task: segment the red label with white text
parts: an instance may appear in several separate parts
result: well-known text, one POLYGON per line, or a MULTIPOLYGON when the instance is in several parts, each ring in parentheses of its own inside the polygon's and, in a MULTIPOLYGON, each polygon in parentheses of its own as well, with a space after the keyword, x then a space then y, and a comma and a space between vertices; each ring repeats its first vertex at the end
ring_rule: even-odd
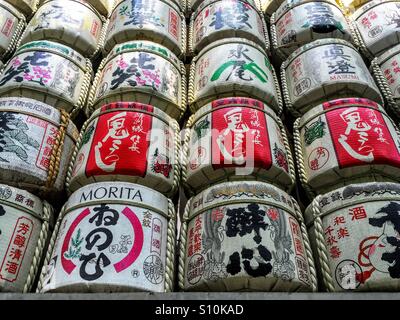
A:
MULTIPOLYGON (((212 160, 214 170, 226 167, 243 167, 249 165, 251 160, 254 160, 254 167, 261 167, 268 170, 272 165, 272 158, 270 150, 270 144, 266 119, 264 113, 260 110, 238 106, 231 106, 233 107, 216 110, 212 113, 212 160)), ((212 108, 217 108, 219 104, 214 104, 212 108)))
MULTIPOLYGON (((326 116, 338 161, 340 167, 343 168, 361 165, 374 164, 388 164, 396 166, 400 166, 400 155, 394 141, 383 117, 379 110, 375 110, 370 108, 364 108, 356 105, 329 111, 326 116)), ((325 111, 330 108, 330 104, 324 106, 325 111)))
POLYGON ((152 127, 152 117, 143 113, 126 111, 122 112, 112 112, 100 116, 96 128, 86 168, 86 175, 89 176, 115 174, 137 176, 143 177, 146 175, 147 163, 147 156, 150 140, 150 131, 152 127))

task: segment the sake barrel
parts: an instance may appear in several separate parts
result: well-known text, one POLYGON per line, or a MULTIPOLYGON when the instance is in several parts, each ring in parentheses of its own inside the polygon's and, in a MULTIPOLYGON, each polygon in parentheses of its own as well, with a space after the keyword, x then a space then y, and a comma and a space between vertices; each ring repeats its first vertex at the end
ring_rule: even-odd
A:
POLYGON ((179 257, 179 286, 186 291, 293 291, 316 291, 316 278, 313 260, 305 226, 297 204, 289 195, 274 186, 260 182, 229 182, 211 187, 193 198, 189 201, 184 214, 184 221, 181 233, 181 252, 185 254, 179 257))
POLYGON ((182 175, 184 184, 190 193, 196 194, 214 184, 229 180, 255 180, 266 181, 286 190, 290 190, 295 181, 294 167, 291 153, 285 130, 281 121, 272 109, 260 101, 252 99, 237 97, 239 98, 227 98, 214 101, 203 107, 191 117, 188 123, 188 130, 185 137, 184 162, 182 175))
POLYGON ((164 292, 173 290, 175 243, 175 214, 172 202, 160 193, 136 184, 116 182, 106 182, 88 185, 75 192, 64 207, 58 222, 59 230, 53 237, 55 243, 43 269, 37 291, 44 292, 124 292, 131 291, 164 292))
POLYGON ((0 182, 19 187, 45 198, 50 198, 60 194, 63 190, 68 167, 78 136, 78 130, 65 112, 61 112, 47 104, 29 98, 0 98, 0 119, 1 123, 0 134, 0 182))
POLYGON ((132 41, 114 47, 113 51, 103 60, 99 68, 93 84, 89 98, 87 113, 90 115, 96 109, 108 103, 126 101, 134 101, 153 105, 165 112, 170 116, 176 119, 180 118, 186 109, 186 70, 184 64, 169 50, 165 47, 148 41, 132 41))
POLYGON ((37 9, 38 5, 39 7, 40 0, 4 0, 6 1, 12 5, 25 15, 25 16, 29 18, 37 9))
POLYGON ((311 195, 324 193, 348 184, 375 181, 388 181, 395 182, 400 181, 400 137, 393 122, 381 106, 367 99, 359 98, 351 98, 329 101, 314 108, 296 121, 294 126, 295 148, 301 180, 311 195))
POLYGON ((388 50, 379 57, 374 59, 371 64, 371 69, 387 103, 387 106, 395 112, 397 116, 400 116, 400 49, 400 45, 396 45, 396 46, 388 50))
POLYGON ((340 8, 334 0, 313 1, 307 0, 286 0, 271 17, 271 37, 274 49, 284 60, 297 49, 306 44, 318 39, 329 38, 343 39, 352 42, 353 40, 353 32, 345 16, 340 8))
POLYGON ((94 182, 111 181, 120 181, 136 183, 149 187, 165 194, 172 195, 178 187, 180 178, 180 167, 179 163, 180 147, 179 124, 165 113, 155 107, 138 103, 128 103, 113 103, 96 110, 89 120, 85 123, 71 165, 67 182, 68 190, 75 191, 80 187, 94 182))
POLYGON ((191 20, 189 38, 189 51, 193 52, 198 52, 207 45, 215 41, 226 38, 235 37, 242 37, 253 41, 264 47, 269 52, 269 45, 268 32, 263 15, 255 5, 251 1, 243 0, 204 0, 192 16, 191 20))
POLYGON ((400 18, 400 4, 398 1, 384 0, 375 0, 367 3, 357 10, 352 16, 352 18, 355 22, 361 44, 363 45, 364 53, 371 58, 378 56, 386 52, 386 51, 400 42, 400 33, 398 29, 400 18))
POLYGON ((25 19, 23 15, 11 5, 4 1, 0 1, 0 16, 2 17, 0 23, 0 59, 3 60, 7 58, 14 50, 23 30, 25 27, 25 19))
POLYGON ((399 241, 400 183, 366 183, 349 185, 317 197, 306 211, 306 220, 315 255, 316 263, 320 272, 323 285, 327 291, 345 291, 349 290, 366 291, 399 291, 399 241))
POLYGON ((0 77, 0 96, 20 96, 32 98, 46 103, 57 108, 70 112, 80 109, 85 103, 92 75, 92 69, 90 61, 75 51, 63 45, 49 41, 34 41, 21 46, 16 52, 13 57, 7 64, 3 72, 0 77))
POLYGON ((204 48, 193 60, 190 71, 189 90, 189 103, 193 113, 209 102, 221 98, 236 96, 243 96, 260 100, 268 105, 276 112, 280 114, 282 107, 282 102, 280 90, 277 78, 273 67, 269 61, 265 51, 262 47, 251 41, 240 38, 232 38, 217 41, 204 48))
POLYGON ((51 206, 46 202, 26 191, 1 184, 0 187, 0 292, 4 292, 27 293, 31 291, 37 273, 39 269, 46 243, 48 239, 50 226, 53 222, 53 212, 51 206))
POLYGON ((169 0, 157 0, 137 1, 125 0, 119 2, 116 6, 110 18, 104 49, 108 53, 112 50, 115 45, 134 40, 149 40, 165 46, 179 56, 184 55, 186 51, 186 26, 185 17, 176 3, 169 0))
POLYGON ((49 40, 61 43, 77 51, 85 57, 91 57, 98 52, 104 39, 102 35, 104 25, 106 20, 90 5, 86 1, 74 0, 64 1, 66 0, 48 0, 37 11, 27 27, 21 40, 21 44, 39 40, 49 40))
POLYGON ((382 105, 383 99, 379 90, 360 55, 352 45, 346 41, 338 39, 322 39, 303 46, 295 51, 282 65, 281 70, 283 93, 286 105, 293 115, 297 116, 301 116, 315 106, 323 102, 339 98, 346 98, 357 96, 369 99, 382 105))
POLYGON ((95 8, 99 13, 105 17, 108 17, 111 13, 114 6, 118 1, 119 0, 86 0, 86 2, 87 2, 95 8))

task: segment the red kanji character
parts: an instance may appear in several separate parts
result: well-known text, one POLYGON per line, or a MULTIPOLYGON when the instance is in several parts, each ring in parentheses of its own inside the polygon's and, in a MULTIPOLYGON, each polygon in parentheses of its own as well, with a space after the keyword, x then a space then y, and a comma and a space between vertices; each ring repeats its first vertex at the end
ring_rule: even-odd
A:
POLYGON ((327 239, 327 243, 330 247, 331 246, 335 243, 337 243, 337 241, 335 237, 336 236, 329 236, 327 239))
POLYGON ((396 67, 392 70, 396 73, 400 73, 400 67, 396 67))
POLYGON ((10 258, 11 256, 11 259, 19 261, 22 256, 22 251, 20 249, 12 248, 10 253, 9 256, 10 258))
POLYGON ((354 220, 358 220, 365 219, 367 216, 367 214, 363 206, 358 206, 360 207, 357 207, 349 209, 349 215, 352 215, 352 221, 354 220))
POLYGON ((8 273, 16 275, 15 274, 17 273, 19 265, 18 263, 8 261, 6 264, 6 271, 8 271, 8 273))
POLYGON ((30 225, 23 223, 22 222, 19 226, 19 228, 17 232, 20 233, 22 233, 23 235, 27 235, 26 234, 30 229, 30 225))
POLYGON ((335 230, 329 225, 326 229, 325 232, 325 234, 329 234, 331 236, 333 231, 335 230))
POLYGON ((194 231, 192 227, 189 231, 189 240, 191 241, 192 240, 194 235, 194 231))
POLYGON ((25 239, 25 237, 20 235, 16 235, 16 236, 14 240, 13 244, 19 247, 20 248, 25 246, 26 237, 25 239))
POLYGON ((212 210, 212 220, 215 222, 221 221, 223 219, 224 215, 223 209, 219 208, 212 210))
POLYGON ((341 252, 339 248, 336 246, 332 247, 330 249, 330 254, 333 259, 336 259, 340 257, 341 256, 341 252))
POLYGON ((50 135, 55 138, 57 136, 58 132, 58 131, 55 127, 51 127, 50 130, 50 135))
POLYGON ((340 224, 345 224, 345 217, 343 216, 339 216, 341 217, 336 217, 334 220, 334 225, 336 226, 340 224))
POLYGON ((349 233, 346 227, 342 228, 340 228, 337 232, 339 240, 340 239, 347 237, 349 237, 349 233))
POLYGON ((25 197, 23 195, 19 194, 17 194, 15 198, 15 201, 22 203, 24 201, 25 197))

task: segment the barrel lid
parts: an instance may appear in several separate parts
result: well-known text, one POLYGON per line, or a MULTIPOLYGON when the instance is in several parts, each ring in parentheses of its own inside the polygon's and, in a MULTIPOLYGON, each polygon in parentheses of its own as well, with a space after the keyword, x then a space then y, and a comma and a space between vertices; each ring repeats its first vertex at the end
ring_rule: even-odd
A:
POLYGON ((7 2, 5 1, 0 1, 0 7, 2 7, 8 11, 16 17, 21 20, 25 20, 25 18, 23 14, 13 6, 7 2))
POLYGON ((205 0, 207 1, 202 1, 195 11, 192 17, 196 18, 200 12, 210 5, 214 3, 220 2, 224 2, 228 3, 233 1, 240 2, 244 3, 252 7, 255 11, 259 12, 259 10, 257 6, 255 5, 254 1, 250 0, 205 0))
POLYGON ((370 1, 363 5, 354 12, 352 16, 353 19, 356 20, 362 15, 366 12, 370 10, 372 8, 384 3, 394 2, 398 2, 399 1, 387 0, 373 0, 375 1, 370 1))
POLYGON ((115 182, 104 182, 87 185, 79 189, 72 194, 65 206, 65 209, 67 213, 78 208, 85 207, 102 203, 112 204, 131 205, 145 208, 166 216, 168 215, 168 199, 162 194, 154 190, 137 184, 113 181, 115 182))
MULTIPOLYGON (((262 53, 267 59, 267 55, 264 49, 259 45, 252 41, 242 38, 231 38, 227 39, 223 39, 215 41, 203 48, 196 57, 196 59, 198 59, 209 51, 217 47, 223 46, 224 45, 241 43, 242 44, 254 47, 256 49, 262 53)), ((271 70, 272 69, 272 65, 270 65, 271 70)), ((217 59, 220 57, 214 57, 217 59)))
MULTIPOLYGON (((279 20, 282 16, 292 9, 296 7, 307 3, 312 3, 317 1, 313 0, 287 0, 282 3, 278 9, 275 14, 276 16, 275 21, 279 20)), ((340 9, 340 7, 335 1, 331 0, 320 0, 316 2, 324 2, 332 5, 335 6, 340 9)))
POLYGON ((131 52, 143 51, 147 51, 158 55, 166 59, 172 63, 180 70, 180 61, 176 55, 170 50, 164 46, 155 43, 150 41, 143 40, 134 40, 136 41, 123 42, 125 43, 115 45, 107 57, 108 62, 116 56, 120 54, 131 52))
POLYGON ((345 40, 340 39, 326 38, 327 39, 322 39, 316 40, 308 44, 304 45, 293 52, 284 63, 285 67, 285 68, 295 59, 300 55, 307 51, 315 48, 319 46, 322 46, 334 44, 338 44, 350 47, 352 49, 357 52, 358 52, 354 46, 349 42, 345 40))
POLYGON ((154 116, 158 118, 166 124, 170 124, 177 121, 171 117, 163 111, 151 105, 135 102, 117 102, 115 103, 110 103, 103 106, 95 110, 87 122, 92 122, 96 118, 107 112, 111 112, 111 110, 118 110, 122 112, 121 108, 122 109, 126 109, 126 111, 137 112, 143 112, 154 116))
MULTIPOLYGON (((33 99, 20 97, 5 97, 0 99, 0 112, 8 111, 6 112, 24 113, 30 115, 35 116, 51 123, 56 126, 60 126, 61 114, 59 110, 47 104, 33 99)), ((78 140, 79 132, 75 124, 71 121, 69 121, 67 133, 72 139, 75 143, 78 140)))
POLYGON ((0 184, 0 204, 14 207, 18 210, 20 210, 30 214, 40 219, 44 219, 43 204, 42 200, 36 196, 24 190, 13 187, 7 186, 9 185, 0 184))
MULTIPOLYGON (((320 196, 319 200, 320 214, 327 215, 343 208, 373 201, 400 201, 400 184, 396 183, 375 182, 354 184, 343 187, 327 193, 320 196)), ((311 204, 306 210, 305 215, 305 221, 308 226, 312 224, 314 220, 314 216, 311 204)))
POLYGON ((400 44, 398 44, 385 52, 377 58, 377 61, 378 65, 381 65, 394 56, 400 53, 400 44))
POLYGON ((67 6, 73 2, 75 2, 84 6, 88 8, 89 9, 101 19, 101 15, 100 14, 90 2, 83 0, 72 0, 68 1, 62 0, 46 0, 40 5, 39 10, 46 5, 50 3, 56 2, 60 4, 62 6, 67 5, 67 6))
POLYGON ((342 99, 337 99, 326 102, 318 105, 307 112, 301 117, 299 124, 300 128, 317 117, 319 117, 322 113, 329 112, 329 109, 325 110, 323 108, 328 108, 332 109, 354 107, 371 107, 378 110, 383 113, 387 114, 386 113, 383 107, 377 103, 368 99, 364 98, 346 98, 342 99))
POLYGON ((29 51, 41 50, 45 50, 62 56, 78 65, 84 71, 86 67, 86 59, 81 54, 67 46, 51 41, 43 40, 41 41, 35 41, 29 42, 20 46, 15 53, 14 56, 29 51))
POLYGON ((204 116, 209 113, 221 108, 236 107, 247 107, 257 109, 264 112, 268 113, 275 120, 279 119, 274 110, 264 103, 258 100, 244 97, 231 97, 229 98, 224 98, 212 101, 199 109, 195 114, 193 120, 192 125, 202 118, 204 116))
POLYGON ((228 182, 213 186, 201 192, 190 200, 190 208, 189 219, 191 219, 197 215, 217 207, 230 204, 253 203, 270 205, 279 207, 295 216, 294 204, 292 198, 287 193, 276 187, 267 183, 254 181, 255 182, 249 182, 228 182))

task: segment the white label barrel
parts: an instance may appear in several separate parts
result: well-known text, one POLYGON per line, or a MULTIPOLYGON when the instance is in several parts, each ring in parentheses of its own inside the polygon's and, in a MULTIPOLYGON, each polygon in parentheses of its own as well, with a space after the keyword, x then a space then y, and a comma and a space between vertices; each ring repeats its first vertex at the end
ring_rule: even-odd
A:
POLYGON ((60 194, 64 189, 64 182, 75 145, 79 133, 76 127, 68 117, 49 105, 27 98, 0 98, 0 182, 23 188, 42 197, 49 198, 60 194))
POLYGON ((145 187, 129 183, 111 182, 105 182, 85 186, 74 193, 65 206, 59 219, 60 228, 50 257, 43 269, 39 288, 41 292, 109 292, 134 291, 159 292, 171 291, 174 273, 175 216, 172 204, 162 194, 145 187))
POLYGON ((377 57, 392 47, 398 44, 400 40, 400 33, 398 30, 400 15, 400 4, 398 1, 386 0, 375 0, 367 3, 357 10, 352 16, 353 19, 357 28, 360 40, 365 48, 366 54, 372 57, 377 57))
POLYGON ((269 46, 268 33, 263 16, 259 9, 250 2, 245 0, 210 0, 203 1, 193 14, 191 20, 190 32, 191 38, 189 39, 191 51, 198 52, 207 45, 217 40, 233 37, 242 37, 253 41, 264 47, 268 52, 269 46))
POLYGON ((0 14, 2 18, 0 22, 0 59, 5 59, 14 50, 17 43, 25 26, 25 19, 23 15, 17 10, 12 6, 6 2, 2 0, 0 3, 0 14))
POLYGON ((353 41, 353 34, 346 18, 339 6, 332 0, 315 1, 303 0, 295 0, 297 1, 286 0, 273 15, 271 19, 271 36, 274 49, 277 50, 281 57, 286 58, 301 46, 318 39, 329 38, 343 39, 349 41, 353 41))
POLYGON ((168 0, 157 0, 137 1, 125 0, 119 2, 111 15, 105 42, 105 50, 107 53, 111 51, 115 45, 134 40, 148 40, 159 44, 165 46, 177 55, 184 55, 186 51, 186 25, 185 18, 178 5, 172 1, 168 0))

